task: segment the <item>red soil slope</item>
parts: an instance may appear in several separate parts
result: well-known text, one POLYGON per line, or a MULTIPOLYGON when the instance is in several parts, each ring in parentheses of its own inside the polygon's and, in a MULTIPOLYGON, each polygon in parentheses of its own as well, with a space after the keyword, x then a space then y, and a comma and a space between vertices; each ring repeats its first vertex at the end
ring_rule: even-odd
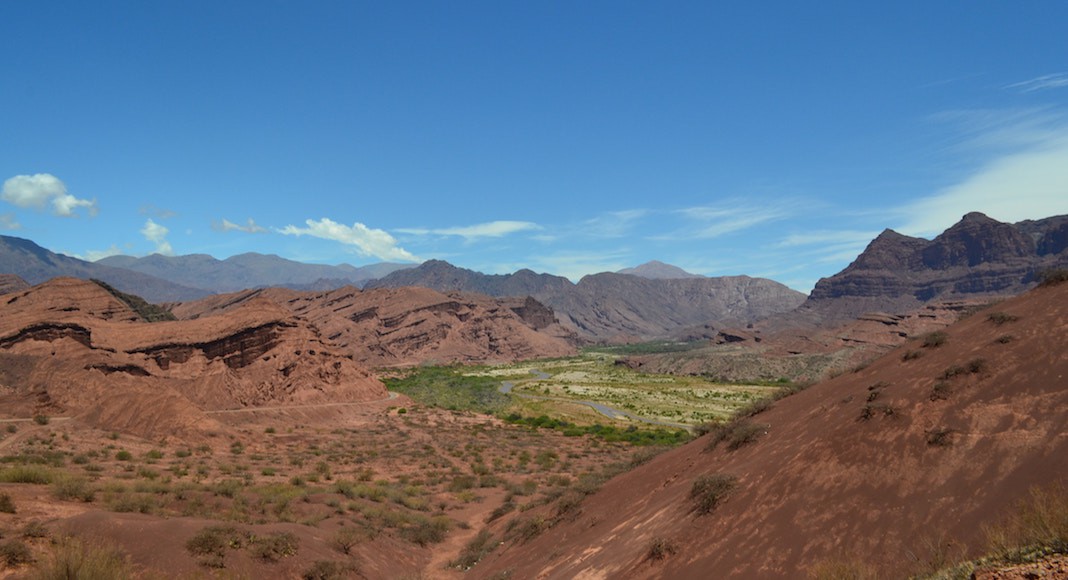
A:
POLYGON ((152 438, 218 428, 202 411, 279 404, 374 400, 388 396, 384 386, 358 365, 320 340, 313 328, 270 300, 252 300, 222 316, 208 316, 192 321, 146 323, 132 310, 94 282, 60 277, 27 290, 3 296, 0 309, 0 413, 20 418, 33 414, 76 415, 98 427, 152 438))
POLYGON ((944 345, 924 348, 922 338, 911 341, 858 372, 845 374, 785 399, 752 420, 766 426, 765 436, 732 452, 723 444, 708 452, 706 436, 611 481, 583 503, 578 518, 560 523, 526 544, 505 544, 472 571, 482 579, 507 570, 515 578, 749 578, 804 577, 819 561, 860 558, 890 577, 904 576, 930 555, 930 544, 950 544, 973 556, 983 549, 982 524, 998 521, 1032 487, 1068 478, 1068 284, 1037 289, 973 315, 947 328, 944 345), (732 494, 709 515, 697 515, 689 495, 695 479, 710 474, 727 474, 739 478, 732 494), (675 545, 677 552, 658 561, 647 556, 655 538, 675 545), (906 352, 923 352, 905 360, 906 352))

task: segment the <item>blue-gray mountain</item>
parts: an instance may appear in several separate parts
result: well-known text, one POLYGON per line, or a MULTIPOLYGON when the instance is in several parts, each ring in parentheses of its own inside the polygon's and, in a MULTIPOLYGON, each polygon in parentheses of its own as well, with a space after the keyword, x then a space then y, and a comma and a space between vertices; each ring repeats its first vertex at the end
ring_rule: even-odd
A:
POLYGON ((561 323, 586 339, 602 341, 643 340, 668 337, 682 329, 707 323, 723 326, 740 325, 792 310, 804 301, 805 295, 775 281, 745 276, 654 279, 629 274, 603 273, 585 276, 576 285, 566 278, 524 270, 512 274, 490 275, 456 267, 443 261, 431 260, 415 268, 396 272, 367 284, 365 288, 420 286, 442 291, 464 291, 496 296, 531 296, 554 310, 561 323))

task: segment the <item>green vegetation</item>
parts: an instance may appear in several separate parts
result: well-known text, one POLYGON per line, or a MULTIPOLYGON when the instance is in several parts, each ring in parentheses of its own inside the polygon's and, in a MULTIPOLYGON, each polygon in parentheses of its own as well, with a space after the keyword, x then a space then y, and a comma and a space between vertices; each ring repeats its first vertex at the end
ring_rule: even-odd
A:
POLYGON ((1046 287, 1056 285, 1061 283, 1068 282, 1068 269, 1050 269, 1039 273, 1036 277, 1039 282, 1039 287, 1046 287))
POLYGON ((1011 322, 1017 321, 1020 317, 1002 312, 995 312, 988 315, 987 320, 999 326, 1011 322))
POLYGON ((722 442, 726 442, 728 451, 734 451, 746 445, 755 441, 766 433, 770 426, 765 424, 757 424, 742 416, 714 426, 709 432, 710 436, 705 449, 709 451, 713 450, 722 442))
POLYGON ((9 567, 13 567, 33 562, 33 556, 31 550, 22 540, 12 539, 0 544, 0 562, 9 567))
POLYGON ((689 433, 682 429, 667 429, 663 428, 647 429, 640 429, 632 425, 624 428, 608 425, 597 424, 585 426, 579 426, 572 423, 543 415, 536 417, 524 417, 513 412, 502 419, 512 424, 522 425, 534 428, 552 429, 561 432, 566 436, 573 436, 592 435, 609 442, 624 442, 643 446, 647 445, 664 446, 677 445, 690 439, 689 433))
POLYGON ((17 510, 9 494, 5 493, 0 493, 0 513, 15 514, 17 510))
POLYGON ((97 284, 128 306, 146 322, 171 321, 178 319, 169 310, 147 302, 141 297, 119 291, 103 281, 96 279, 91 279, 91 281, 97 284))
POLYGON ((476 564, 496 547, 496 543, 492 541, 492 535, 486 528, 479 532, 477 536, 468 542, 464 547, 456 560, 450 562, 450 566, 466 571, 476 564))
POLYGON ((669 556, 673 555, 677 552, 678 548, 674 542, 662 537, 655 537, 650 543, 649 547, 646 552, 646 559, 657 561, 665 559, 669 556))
POLYGON ((945 344, 948 339, 948 334, 942 331, 936 331, 928 334, 923 337, 923 347, 928 348, 936 348, 945 344))
POLYGON ((390 390, 402 393, 426 405, 453 410, 470 410, 490 414, 504 411, 512 402, 511 397, 499 392, 500 380, 496 377, 472 375, 469 368, 453 365, 454 366, 422 367, 411 370, 407 375, 397 378, 385 378, 383 381, 390 390))

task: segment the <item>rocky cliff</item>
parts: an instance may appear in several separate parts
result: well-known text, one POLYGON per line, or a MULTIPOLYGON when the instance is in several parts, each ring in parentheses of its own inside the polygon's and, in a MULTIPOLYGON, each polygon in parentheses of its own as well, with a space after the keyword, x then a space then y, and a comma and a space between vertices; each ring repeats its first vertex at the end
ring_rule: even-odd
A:
POLYGON ((1038 274, 1047 269, 1068 266, 1068 215, 1014 224, 1003 223, 974 211, 932 240, 908 237, 888 229, 878 236, 852 264, 836 275, 819 281, 802 309, 816 311, 832 322, 851 318, 868 311, 906 312, 932 300, 954 299, 969 296, 1005 296, 1018 294, 1034 285, 1038 274))

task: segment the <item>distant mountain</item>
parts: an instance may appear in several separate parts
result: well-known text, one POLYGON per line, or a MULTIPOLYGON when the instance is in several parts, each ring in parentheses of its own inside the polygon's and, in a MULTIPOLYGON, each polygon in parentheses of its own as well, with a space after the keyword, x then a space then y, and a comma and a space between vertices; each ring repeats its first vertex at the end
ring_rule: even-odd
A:
POLYGON ((1011 224, 997 221, 975 211, 932 240, 906 236, 888 229, 875 238, 855 261, 837 275, 819 280, 801 312, 811 311, 828 320, 844 320, 869 311, 906 312, 933 300, 953 299, 970 296, 1003 296, 1016 295, 1033 286, 1039 273, 1046 269, 1068 267, 1068 215, 1011 224))
POLYGON ((672 279, 701 278, 702 276, 690 273, 676 266, 654 260, 632 268, 627 268, 616 272, 619 274, 628 274, 650 279, 672 279))
POLYGON ((17 275, 30 284, 35 285, 56 277, 65 276, 85 279, 94 278, 102 280, 119 290, 140 296, 151 302, 164 302, 197 299, 212 293, 204 290, 179 284, 147 274, 78 259, 49 251, 28 240, 16 237, 0 236, 0 272, 17 275))
POLYGON ((278 256, 255 253, 245 253, 222 260, 203 254, 195 254, 180 256, 166 256, 155 254, 139 258, 125 255, 113 256, 99 260, 98 264, 124 268, 150 275, 177 283, 216 292, 230 292, 250 288, 278 286, 300 289, 332 289, 347 285, 361 285, 367 281, 412 266, 407 264, 381 263, 357 268, 348 264, 333 265, 309 264, 286 259, 278 256))
POLYGON ((504 275, 488 275, 454 266, 446 262, 433 260, 411 269, 395 273, 367 284, 366 288, 420 286, 444 292, 453 291, 475 292, 495 296, 531 296, 554 310, 561 323, 590 340, 629 340, 665 337, 681 328, 711 322, 724 325, 743 324, 793 309, 804 301, 804 295, 774 281, 744 276, 715 278, 651 279, 627 274, 603 273, 584 277, 577 285, 565 278, 524 270, 504 275))

